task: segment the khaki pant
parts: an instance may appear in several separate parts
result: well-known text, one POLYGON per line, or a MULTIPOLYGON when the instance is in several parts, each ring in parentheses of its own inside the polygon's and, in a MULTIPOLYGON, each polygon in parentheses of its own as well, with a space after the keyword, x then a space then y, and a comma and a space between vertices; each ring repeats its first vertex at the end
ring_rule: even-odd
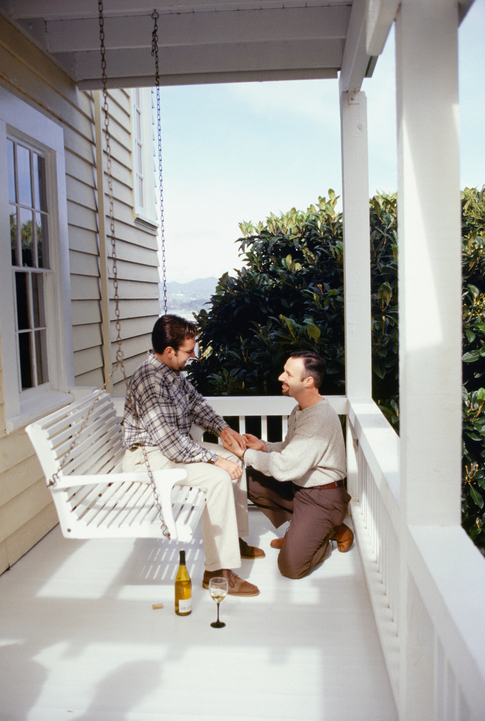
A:
MULTIPOLYGON (((199 488, 205 492, 207 500, 206 507, 202 515, 201 525, 205 557, 205 566, 208 571, 239 568, 241 561, 238 537, 248 536, 248 519, 246 481, 245 473, 238 479, 232 482, 228 472, 214 465, 206 463, 174 463, 161 453, 158 447, 146 446, 150 466, 153 470, 181 468, 187 471, 187 478, 177 484, 199 488)), ((145 465, 144 454, 141 448, 126 451, 123 461, 123 472, 142 470, 145 465)), ((217 444, 201 442, 200 445, 221 456, 240 463, 236 456, 217 444)))

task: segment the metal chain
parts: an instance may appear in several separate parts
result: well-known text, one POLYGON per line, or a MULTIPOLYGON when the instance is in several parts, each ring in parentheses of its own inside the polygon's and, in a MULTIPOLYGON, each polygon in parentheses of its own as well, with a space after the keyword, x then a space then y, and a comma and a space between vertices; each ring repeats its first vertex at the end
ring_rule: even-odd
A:
POLYGON ((77 442, 83 431, 86 428, 88 421, 96 406, 96 402, 103 391, 100 391, 93 401, 80 427, 73 437, 69 447, 59 463, 59 467, 47 483, 47 487, 55 486, 59 479, 59 474, 65 467, 69 461, 71 453, 77 444, 77 442))
MULTIPOLYGON (((109 207, 110 229, 112 248, 114 287, 114 296, 116 311, 116 323, 118 348, 115 365, 104 385, 104 389, 111 378, 115 368, 119 365, 122 369, 124 381, 127 380, 124 364, 124 356, 121 346, 121 329, 117 272, 116 241, 114 215, 114 199, 112 177, 111 141, 109 129, 109 116, 107 83, 103 4, 102 0, 98 0, 102 76, 104 121, 106 142, 109 207)), ((56 472, 48 483, 49 486, 55 486, 60 472, 68 462, 70 455, 95 408, 97 396, 94 400, 79 429, 73 439, 56 472)), ((144 459, 153 493, 163 535, 170 539, 170 534, 164 520, 158 491, 145 447, 143 446, 144 459)))
POLYGON ((117 346, 116 359, 110 374, 109 380, 119 365, 123 378, 126 384, 127 378, 124 362, 124 354, 122 348, 121 321, 117 259, 115 228, 113 180, 112 175, 112 162, 111 139, 109 124, 109 114, 107 80, 107 69, 104 23, 103 0, 98 1, 100 45, 103 97, 103 106, 107 164, 108 200, 108 213, 110 221, 110 233, 113 267, 113 283, 115 307, 116 329, 117 335, 116 340, 117 346))
POLYGON ((160 91, 159 56, 158 51, 158 22, 159 14, 155 9, 151 16, 154 21, 154 26, 152 34, 152 54, 155 60, 155 79, 157 106, 158 151, 159 182, 160 200, 160 221, 161 243, 162 271, 162 283, 164 312, 166 316, 168 311, 167 292, 166 257, 164 214, 163 187, 162 158, 161 110, 160 91))
MULTIPOLYGON (((106 142, 108 188, 111 246, 112 248, 115 308, 118 350, 116 356, 116 361, 104 383, 103 387, 105 391, 118 365, 122 368, 123 380, 127 380, 124 364, 123 352, 121 348, 121 329, 119 303, 119 292, 116 262, 116 245, 114 215, 114 199, 112 177, 112 162, 109 123, 108 94, 107 87, 105 33, 104 26, 103 1, 99 0, 98 4, 101 63, 103 91, 103 101, 104 123, 106 142)), ((58 481, 60 473, 69 461, 71 452, 75 447, 79 438, 87 426, 89 419, 95 408, 99 394, 93 401, 80 427, 73 437, 70 445, 60 462, 59 467, 48 482, 47 486, 55 486, 58 481)))

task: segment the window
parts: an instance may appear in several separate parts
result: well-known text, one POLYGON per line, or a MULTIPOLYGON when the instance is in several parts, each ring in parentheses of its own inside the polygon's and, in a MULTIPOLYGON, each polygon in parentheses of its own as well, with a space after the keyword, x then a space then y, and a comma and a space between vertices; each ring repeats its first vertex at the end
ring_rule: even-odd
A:
POLYGON ((63 132, 62 128, 0 87, 0 329, 7 432, 23 425, 66 402, 68 389, 74 385, 72 366, 72 335, 70 309, 63 132))
POLYGON ((153 226, 157 226, 156 197, 156 179, 155 170, 159 163, 155 158, 154 125, 154 111, 152 102, 153 94, 150 88, 136 88, 131 90, 132 104, 132 134, 133 156, 133 184, 135 212, 138 220, 153 226))
POLYGON ((45 302, 45 286, 44 279, 49 270, 49 228, 46 192, 45 157, 34 150, 8 137, 7 142, 11 261, 14 273, 16 334, 18 357, 19 383, 23 390, 41 385, 49 380, 45 302))

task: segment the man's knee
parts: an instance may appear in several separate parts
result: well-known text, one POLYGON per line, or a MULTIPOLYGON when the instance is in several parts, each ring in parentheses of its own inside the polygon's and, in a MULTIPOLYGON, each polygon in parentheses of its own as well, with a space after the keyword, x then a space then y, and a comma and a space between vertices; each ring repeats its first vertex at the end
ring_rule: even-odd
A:
POLYGON ((290 559, 280 552, 278 559, 278 568, 283 576, 293 579, 298 579, 303 577, 311 570, 311 566, 310 562, 303 562, 296 559, 290 559))
POLYGON ((282 575, 289 578, 296 579, 301 578, 308 574, 313 568, 323 562, 326 558, 329 546, 329 536, 325 537, 323 542, 313 549, 306 545, 292 544, 288 533, 283 547, 278 556, 278 567, 282 575))

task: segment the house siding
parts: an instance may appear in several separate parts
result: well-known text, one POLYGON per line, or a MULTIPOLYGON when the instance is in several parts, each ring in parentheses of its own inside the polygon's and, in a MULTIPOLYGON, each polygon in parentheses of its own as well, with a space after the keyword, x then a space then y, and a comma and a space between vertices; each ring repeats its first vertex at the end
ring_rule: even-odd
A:
MULTIPOLYGON (((63 127, 64 132, 73 344, 72 350, 76 386, 104 385, 106 351, 103 345, 103 288, 98 209, 104 206, 97 193, 96 98, 95 93, 79 91, 69 79, 20 33, 0 16, 0 85, 63 127)), ((159 314, 158 285, 159 281, 157 228, 136 223, 134 208, 131 137, 131 98, 129 90, 114 90, 109 92, 109 105, 115 223, 117 245, 121 330, 128 376, 143 358, 140 348, 149 348, 151 327, 159 314)), ((30 443, 23 429, 6 434, 3 374, 0 366, 0 573, 8 568, 42 538, 58 521, 45 480, 30 443)), ((108 278, 104 281, 111 299, 113 295, 111 244, 108 238, 106 244, 108 278)), ((124 395, 125 385, 118 369, 113 378, 113 394, 124 395)), ((107 320, 111 339, 116 337, 114 304, 110 302, 107 320)), ((113 362, 118 347, 111 341, 110 355, 113 362)), ((104 209, 110 206, 105 197, 104 209)))

